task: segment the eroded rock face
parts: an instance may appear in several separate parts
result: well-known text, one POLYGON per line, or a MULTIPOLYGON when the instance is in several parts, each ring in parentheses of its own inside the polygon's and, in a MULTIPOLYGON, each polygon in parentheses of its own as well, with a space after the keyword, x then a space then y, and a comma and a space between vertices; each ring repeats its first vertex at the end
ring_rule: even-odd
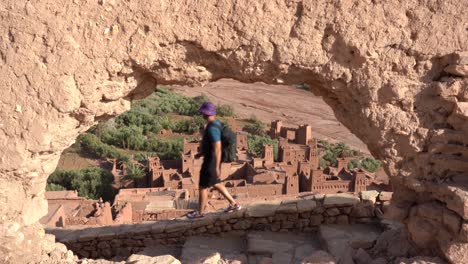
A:
MULTIPOLYGON (((261 81, 269 83, 307 83, 332 106, 338 119, 367 144, 373 155, 383 159, 397 189, 393 198, 395 202, 416 205, 416 212, 407 217, 427 218, 418 204, 435 202, 454 213, 465 226, 468 218, 466 180, 468 169, 468 86, 466 68, 468 46, 467 17, 463 11, 468 1, 406 1, 402 3, 379 1, 224 1, 206 0, 202 1, 42 0, 37 1, 5 0, 0 3, 0 84, 2 88, 0 120, 0 254, 6 261, 34 260, 41 252, 41 246, 35 246, 44 234, 37 222, 46 212, 44 193, 47 176, 55 169, 61 151, 72 144, 76 137, 98 121, 121 113, 129 108, 130 100, 149 94, 156 84, 201 84, 224 77, 234 78, 244 82, 261 81)), ((443 248, 463 248, 467 232, 454 235, 453 218, 448 225, 443 218, 441 224, 448 232, 441 241, 429 241, 443 248)))

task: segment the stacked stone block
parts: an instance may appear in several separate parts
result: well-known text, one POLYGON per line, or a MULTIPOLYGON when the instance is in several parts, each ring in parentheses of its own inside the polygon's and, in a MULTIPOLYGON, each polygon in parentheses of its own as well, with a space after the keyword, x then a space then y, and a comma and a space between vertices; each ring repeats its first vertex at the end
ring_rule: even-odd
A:
POLYGON ((80 257, 93 258, 110 258, 117 255, 122 256, 128 256, 133 253, 140 251, 146 246, 158 244, 182 244, 188 236, 207 234, 222 234, 228 232, 237 232, 244 233, 250 230, 258 230, 278 232, 286 232, 295 231, 312 232, 317 230, 321 224, 342 224, 379 222, 374 211, 377 207, 366 200, 361 200, 358 196, 351 194, 316 195, 307 194, 295 199, 256 202, 245 206, 245 209, 231 213, 216 213, 208 214, 205 218, 196 220, 179 219, 154 222, 148 222, 131 225, 122 225, 80 230, 49 230, 56 235, 58 241, 63 243, 80 257))

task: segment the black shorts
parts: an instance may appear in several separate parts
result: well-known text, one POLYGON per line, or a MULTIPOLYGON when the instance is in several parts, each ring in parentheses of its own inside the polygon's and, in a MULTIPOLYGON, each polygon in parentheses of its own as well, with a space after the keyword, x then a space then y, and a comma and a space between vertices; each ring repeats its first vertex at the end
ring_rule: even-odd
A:
POLYGON ((199 187, 202 188, 208 188, 220 182, 220 181, 216 174, 216 163, 215 159, 212 159, 208 158, 203 161, 200 172, 199 187))

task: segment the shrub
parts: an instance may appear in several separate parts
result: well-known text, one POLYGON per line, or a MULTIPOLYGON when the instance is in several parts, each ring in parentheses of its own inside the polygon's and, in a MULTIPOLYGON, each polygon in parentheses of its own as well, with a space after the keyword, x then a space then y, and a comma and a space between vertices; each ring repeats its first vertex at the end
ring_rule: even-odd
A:
POLYGON ((204 119, 200 116, 195 116, 188 120, 181 120, 176 123, 174 127, 174 131, 176 132, 183 133, 187 133, 192 134, 197 132, 201 129, 202 129, 205 123, 204 119))
POLYGON ((276 139, 272 139, 269 137, 263 137, 249 134, 248 137, 248 147, 249 149, 255 156, 260 157, 263 155, 263 146, 264 144, 268 144, 273 145, 274 157, 275 161, 276 160, 278 159, 278 142, 276 139))
POLYGON ((50 183, 49 182, 46 186, 46 191, 62 191, 66 190, 66 188, 58 184, 50 183))
POLYGON ((112 130, 107 133, 102 137, 102 141, 107 144, 117 146, 121 148, 136 150, 143 150, 146 139, 143 134, 143 129, 136 126, 133 125, 129 126, 123 126, 117 129, 112 130))
POLYGON ((233 107, 230 105, 225 105, 221 104, 216 107, 216 111, 218 116, 228 117, 232 117, 236 115, 235 114, 233 107))
POLYGON ((175 93, 164 87, 159 87, 157 91, 153 95, 146 99, 140 100, 135 103, 136 108, 141 108, 148 112, 152 114, 175 113, 182 115, 192 116, 198 114, 198 109, 202 103, 208 101, 208 98, 204 95, 192 98, 175 93))
POLYGON ((83 150, 87 152, 97 156, 103 159, 110 158, 121 158, 125 155, 122 154, 113 146, 108 145, 102 142, 96 135, 88 133, 84 133, 78 137, 79 146, 83 150))
POLYGON ((164 128, 163 123, 160 117, 147 112, 141 111, 135 109, 131 109, 131 110, 124 113, 116 118, 116 123, 122 126, 133 126, 141 128, 143 130, 143 134, 154 133, 158 133, 164 128))
POLYGON ((362 165, 360 160, 358 159, 355 159, 351 160, 348 164, 348 169, 351 170, 355 168, 362 168, 362 165))
POLYGON ((183 149, 183 139, 162 140, 164 139, 150 138, 145 143, 145 150, 148 151, 155 152, 160 159, 165 160, 171 160, 180 159, 183 149))
POLYGON ((91 167, 83 170, 62 170, 58 169, 50 175, 47 181, 50 188, 60 189, 60 185, 63 189, 70 190, 76 190, 80 196, 92 199, 97 199, 100 197, 107 201, 113 201, 116 191, 112 186, 113 180, 113 176, 110 172, 97 167, 91 167))
POLYGON ((379 170, 381 166, 381 162, 380 161, 373 158, 366 158, 362 160, 361 159, 362 168, 363 168, 370 172, 375 172, 379 170))
POLYGON ((360 159, 356 159, 350 160, 352 161, 348 163, 348 169, 361 168, 362 168, 370 172, 375 172, 379 170, 381 166, 381 162, 378 160, 369 157, 369 158, 360 159))
POLYGON ((243 130, 253 135, 257 135, 263 137, 265 137, 266 136, 265 125, 264 123, 254 116, 248 120, 250 123, 244 126, 243 130))

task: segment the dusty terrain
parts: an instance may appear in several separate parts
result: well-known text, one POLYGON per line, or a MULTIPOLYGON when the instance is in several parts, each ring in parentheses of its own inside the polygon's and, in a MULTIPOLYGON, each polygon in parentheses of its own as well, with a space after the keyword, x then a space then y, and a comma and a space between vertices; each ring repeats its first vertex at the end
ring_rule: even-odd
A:
POLYGON ((234 80, 224 79, 201 86, 191 87, 181 86, 175 86, 174 90, 188 96, 194 96, 205 94, 216 103, 232 105, 239 116, 248 118, 254 115, 264 122, 269 126, 270 121, 278 119, 282 120, 286 126, 297 126, 306 123, 312 125, 314 136, 320 139, 330 140, 332 142, 343 142, 368 154, 367 146, 336 119, 330 106, 325 103, 321 97, 313 95, 312 93, 303 89, 285 85, 269 85, 262 83, 257 83, 245 84, 234 80))
POLYGON ((25 263, 46 255, 44 233, 37 221, 48 212, 44 192, 48 175, 55 169, 62 151, 71 145, 78 135, 97 122, 119 114, 129 109, 131 100, 147 96, 155 85, 197 85, 224 78, 231 78, 248 83, 256 82, 293 84, 308 83, 332 107, 337 118, 366 144, 373 155, 385 161, 385 167, 395 181, 395 194, 392 202, 397 206, 395 218, 407 224, 412 240, 429 253, 438 254, 453 263, 468 263, 468 185, 466 176, 468 172, 468 58, 468 18, 465 12, 468 0, 428 1, 377 1, 347 0, 294 1, 174 0, 161 1, 17 0, 2 0, 0 4, 0 86, 2 90, 0 110, 0 262, 25 263))

